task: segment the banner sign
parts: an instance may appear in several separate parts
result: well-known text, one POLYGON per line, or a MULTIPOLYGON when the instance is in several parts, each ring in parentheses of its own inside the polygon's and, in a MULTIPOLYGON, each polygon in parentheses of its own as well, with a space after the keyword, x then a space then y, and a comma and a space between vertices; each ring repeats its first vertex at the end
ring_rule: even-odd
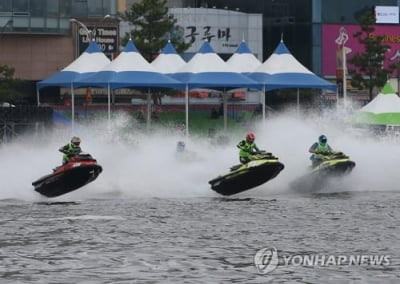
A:
POLYGON ((189 53, 196 53, 206 39, 208 40, 216 53, 234 53, 243 39, 245 40, 252 52, 262 59, 262 14, 249 14, 238 11, 227 10, 223 9, 205 8, 170 8, 169 11, 177 21, 176 25, 181 28, 177 32, 179 37, 181 37, 188 43, 192 44, 190 48, 184 52, 189 53))
MULTIPOLYGON (((346 56, 347 60, 357 53, 364 53, 364 45, 360 44, 354 34, 360 30, 360 25, 355 25, 327 24, 322 26, 322 76, 336 76, 337 62, 338 58, 337 53, 341 47, 336 41, 344 27, 347 32, 348 38, 344 46, 348 48, 346 56)), ((384 36, 383 44, 390 46, 390 48, 386 54, 384 66, 386 67, 391 64, 400 62, 400 26, 396 25, 375 25, 375 32, 370 36, 384 36)), ((348 68, 352 67, 348 64, 346 64, 348 68)))
MULTIPOLYGON (((119 52, 119 45, 118 40, 119 42, 118 36, 119 34, 118 27, 114 26, 87 26, 93 37, 101 49, 105 54, 110 54, 119 52)), ((78 29, 77 44, 78 56, 85 51, 89 44, 89 39, 87 33, 83 27, 79 26, 78 29)))

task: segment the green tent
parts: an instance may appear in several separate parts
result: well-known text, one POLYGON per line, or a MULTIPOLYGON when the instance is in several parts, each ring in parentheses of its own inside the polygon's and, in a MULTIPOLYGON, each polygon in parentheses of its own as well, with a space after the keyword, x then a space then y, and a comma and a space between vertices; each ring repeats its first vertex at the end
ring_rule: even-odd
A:
POLYGON ((388 81, 379 94, 369 103, 360 109, 352 118, 352 122, 356 124, 379 125, 400 125, 400 99, 388 81))

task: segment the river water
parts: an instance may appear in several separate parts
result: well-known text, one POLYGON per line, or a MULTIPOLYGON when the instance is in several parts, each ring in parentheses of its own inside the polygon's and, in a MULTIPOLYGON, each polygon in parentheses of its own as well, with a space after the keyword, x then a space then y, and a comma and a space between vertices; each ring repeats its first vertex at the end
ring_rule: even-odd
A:
POLYGON ((274 283, 300 282, 311 283, 342 283, 347 280, 356 283, 398 283, 400 274, 398 253, 400 249, 398 238, 400 193, 390 192, 375 192, 359 193, 344 192, 330 194, 251 196, 239 198, 209 197, 186 198, 90 199, 65 202, 47 201, 31 203, 8 199, 0 202, 1 223, 2 231, 0 242, 1 273, 2 283, 231 283, 264 283, 270 281, 274 283), (273 271, 266 274, 259 273, 254 263, 254 254, 262 248, 276 248, 279 255, 303 256, 312 254, 329 256, 348 255, 377 255, 390 257, 390 263, 382 265, 357 264, 303 266, 298 263, 280 265, 273 271))
POLYGON ((194 159, 189 161, 177 161, 174 152, 177 136, 163 135, 148 138, 135 135, 135 140, 102 139, 98 136, 81 133, 82 147, 93 155, 103 167, 103 173, 92 183, 72 193, 53 199, 44 198, 34 191, 31 182, 50 171, 53 167, 61 162, 61 155, 56 150, 69 139, 70 134, 52 135, 46 140, 27 137, 1 147, 0 176, 0 267, 1 283, 288 283, 398 283, 400 275, 399 209, 400 193, 398 175, 400 151, 397 142, 340 134, 343 129, 311 127, 306 123, 286 132, 293 121, 276 121, 275 126, 256 130, 258 145, 276 154, 285 165, 285 169, 273 180, 259 187, 231 197, 223 197, 212 191, 207 182, 237 162, 236 137, 225 147, 210 146, 209 141, 190 139, 186 144, 194 159), (336 148, 350 154, 357 165, 350 175, 330 182, 318 192, 297 193, 297 189, 289 187, 291 182, 305 173, 309 163, 307 150, 322 131, 336 148), (278 259, 278 266, 268 256, 268 252, 278 259), (370 260, 375 257, 384 261, 378 263, 370 260), (307 263, 306 258, 316 260, 307 263))

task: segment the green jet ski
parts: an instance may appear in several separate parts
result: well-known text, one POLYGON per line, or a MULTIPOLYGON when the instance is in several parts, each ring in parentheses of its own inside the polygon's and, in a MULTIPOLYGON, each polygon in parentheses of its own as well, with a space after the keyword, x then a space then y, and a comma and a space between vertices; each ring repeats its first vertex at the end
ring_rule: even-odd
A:
POLYGON ((298 192, 314 192, 324 187, 329 178, 343 176, 349 174, 357 164, 353 161, 346 155, 341 152, 334 152, 328 155, 316 155, 319 162, 312 167, 310 167, 310 172, 291 183, 291 187, 298 192))
POLYGON ((252 156, 253 160, 245 164, 241 164, 231 167, 229 173, 219 176, 209 181, 212 189, 218 193, 224 195, 233 195, 258 186, 274 178, 284 169, 284 165, 274 156, 270 153, 261 150, 260 152, 252 156))

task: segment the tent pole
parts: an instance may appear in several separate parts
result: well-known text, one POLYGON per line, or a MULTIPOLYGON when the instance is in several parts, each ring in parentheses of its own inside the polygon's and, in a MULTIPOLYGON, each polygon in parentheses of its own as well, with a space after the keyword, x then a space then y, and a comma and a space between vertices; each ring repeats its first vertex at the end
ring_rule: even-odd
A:
POLYGON ((224 132, 228 131, 227 130, 227 108, 228 110, 227 103, 227 93, 225 89, 224 88, 223 95, 223 110, 224 114, 223 112, 224 120, 224 132))
POLYGON ((36 90, 37 94, 37 106, 40 106, 40 96, 38 86, 36 90))
POLYGON ((343 81, 342 83, 343 87, 343 97, 344 105, 345 109, 347 105, 347 85, 346 87, 347 82, 346 73, 347 73, 346 66, 346 53, 344 44, 343 43, 342 50, 342 59, 343 81))
POLYGON ((185 93, 185 135, 187 139, 189 135, 189 88, 188 84, 186 84, 185 93))
POLYGON ((71 119, 71 124, 72 132, 74 132, 75 116, 75 96, 73 87, 73 83, 71 81, 71 112, 72 110, 71 119))
POLYGON ((265 85, 264 83, 261 96, 262 112, 262 118, 263 122, 265 121, 266 117, 266 113, 265 109, 266 105, 266 93, 265 95, 266 89, 265 85))
POLYGON ((151 112, 151 96, 150 89, 148 89, 147 100, 147 109, 146 126, 148 132, 150 129, 151 112))
POLYGON ((297 115, 299 115, 299 109, 300 105, 299 107, 300 102, 299 93, 299 88, 297 88, 297 115))
POLYGON ((107 104, 108 110, 108 126, 110 132, 111 122, 111 97, 110 82, 108 82, 107 88, 108 102, 108 106, 107 104))

